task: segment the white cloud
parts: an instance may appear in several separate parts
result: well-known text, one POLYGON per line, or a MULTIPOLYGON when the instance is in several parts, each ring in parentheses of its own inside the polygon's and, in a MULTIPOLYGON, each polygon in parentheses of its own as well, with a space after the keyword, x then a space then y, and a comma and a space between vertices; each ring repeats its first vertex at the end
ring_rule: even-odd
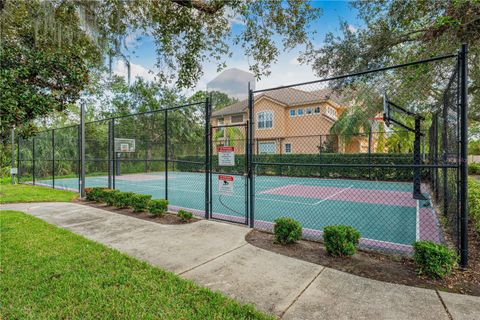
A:
MULTIPOLYGON (((131 79, 132 83, 138 76, 142 78, 146 81, 155 81, 155 73, 140 64, 130 63, 131 79)), ((112 68, 112 73, 116 75, 123 76, 127 81, 128 77, 128 72, 127 67, 124 61, 120 60, 116 60, 112 68)))
POLYGON ((347 28, 350 32, 355 33, 358 29, 354 26, 350 24, 349 24, 347 28))
POLYGON ((293 58, 288 62, 292 65, 300 65, 300 62, 298 61, 298 57, 295 57, 293 58))

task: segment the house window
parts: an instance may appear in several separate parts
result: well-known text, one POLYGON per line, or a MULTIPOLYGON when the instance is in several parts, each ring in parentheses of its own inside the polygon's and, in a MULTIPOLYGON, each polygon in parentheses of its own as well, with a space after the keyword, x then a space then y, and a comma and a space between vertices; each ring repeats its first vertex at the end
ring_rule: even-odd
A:
POLYGON ((296 114, 296 110, 295 109, 291 109, 289 112, 290 112, 290 117, 294 117, 296 114))
POLYGON ((315 107, 314 112, 316 114, 320 114, 321 110, 321 108, 319 107, 315 107))
POLYGON ((259 142, 258 147, 258 153, 261 154, 275 154, 276 152, 276 146, 275 142, 259 142))
POLYGON ((304 114, 304 110, 302 109, 298 109, 297 112, 298 116, 303 116, 304 114))
POLYGON ((290 154, 292 152, 291 143, 286 143, 285 146, 285 154, 290 154))
POLYGON ((231 116, 231 123, 242 123, 243 121, 243 115, 233 115, 235 116, 231 116))
POLYGON ((312 115, 312 108, 306 108, 306 112, 305 110, 306 115, 312 115))
POLYGON ((273 112, 269 111, 265 111, 257 113, 257 128, 260 129, 268 129, 273 128, 273 112))
POLYGON ((325 112, 327 116, 333 119, 337 119, 337 113, 336 109, 330 106, 327 106, 325 112))
POLYGON ((217 124, 220 126, 224 125, 224 118, 220 118, 217 120, 217 124))

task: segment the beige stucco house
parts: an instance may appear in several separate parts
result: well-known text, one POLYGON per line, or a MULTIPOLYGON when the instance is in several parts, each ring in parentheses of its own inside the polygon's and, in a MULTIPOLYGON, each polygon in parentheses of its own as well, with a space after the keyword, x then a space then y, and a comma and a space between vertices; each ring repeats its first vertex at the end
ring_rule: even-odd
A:
MULTIPOLYGON (((316 154, 320 152, 338 152, 347 153, 368 152, 368 139, 354 137, 344 144, 341 138, 330 134, 331 127, 346 108, 340 104, 340 99, 329 88, 316 91, 304 91, 292 88, 285 88, 259 94, 254 97, 254 136, 255 142, 254 153, 259 154, 316 154)), ((212 113, 212 124, 217 145, 235 145, 237 153, 245 153, 245 124, 248 120, 248 100, 243 100, 212 113), (232 139, 231 129, 223 129, 215 127, 234 124, 239 125, 232 130, 237 130, 236 139, 232 139)))

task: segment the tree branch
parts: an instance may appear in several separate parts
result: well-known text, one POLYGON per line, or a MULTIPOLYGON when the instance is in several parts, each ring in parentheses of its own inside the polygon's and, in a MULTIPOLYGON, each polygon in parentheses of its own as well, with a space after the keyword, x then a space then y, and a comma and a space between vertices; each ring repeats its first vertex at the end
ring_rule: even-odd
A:
POLYGON ((214 14, 220 10, 225 5, 225 1, 220 1, 218 2, 216 1, 212 3, 208 3, 202 0, 170 0, 173 2, 181 6, 187 7, 189 8, 193 8, 199 11, 209 14, 214 14))

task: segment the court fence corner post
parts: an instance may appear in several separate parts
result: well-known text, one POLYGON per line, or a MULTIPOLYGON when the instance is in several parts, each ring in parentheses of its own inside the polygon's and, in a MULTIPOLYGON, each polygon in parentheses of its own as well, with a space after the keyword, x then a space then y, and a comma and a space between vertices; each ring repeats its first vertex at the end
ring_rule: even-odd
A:
POLYGON ((85 165, 85 103, 83 100, 80 104, 80 163, 80 197, 83 198, 85 197, 85 174, 86 170, 85 165))
POLYGON ((468 96, 468 45, 463 43, 460 53, 460 95, 460 121, 460 138, 461 142, 460 159, 460 175, 461 179, 460 194, 460 210, 461 208, 460 217, 461 222, 460 225, 461 232, 460 247, 460 265, 462 268, 466 268, 468 264, 468 210, 467 206, 468 198, 468 140, 467 136, 468 96))
POLYGON ((211 175, 210 166, 210 145, 211 141, 210 132, 210 119, 211 101, 207 95, 205 102, 205 159, 205 219, 210 219, 210 197, 209 193, 210 189, 210 173, 211 175))
POLYGON ((51 167, 52 173, 52 188, 55 189, 55 129, 52 129, 52 169, 51 167))
POLYGON ((254 110, 253 102, 253 91, 251 88, 249 82, 248 87, 248 137, 249 143, 248 141, 247 158, 247 166, 249 183, 248 185, 249 189, 248 194, 248 204, 247 204, 249 208, 248 212, 249 216, 249 227, 254 229, 254 187, 253 152, 253 127, 254 123, 253 118, 254 118, 253 114, 254 110))
POLYGON ((168 200, 168 140, 169 142, 168 135, 168 109, 165 109, 164 114, 164 142, 165 140, 164 147, 164 156, 165 176, 165 200, 169 201, 168 200))
MULTIPOLYGON (((12 127, 11 132, 11 173, 11 182, 13 186, 15 183, 15 175, 14 171, 15 163, 15 129, 16 128, 12 127)), ((18 170, 18 168, 16 169, 18 170)), ((18 171, 16 172, 18 173, 18 171)))

